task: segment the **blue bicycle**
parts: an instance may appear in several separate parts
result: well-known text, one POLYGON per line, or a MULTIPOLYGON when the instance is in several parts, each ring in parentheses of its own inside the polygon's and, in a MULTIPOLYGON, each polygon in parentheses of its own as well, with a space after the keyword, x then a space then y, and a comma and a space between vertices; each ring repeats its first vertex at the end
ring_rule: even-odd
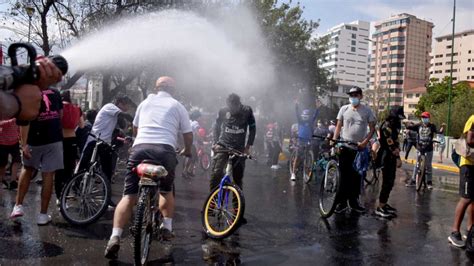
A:
POLYGON ((233 163, 233 158, 250 159, 252 157, 239 151, 230 149, 216 151, 219 153, 229 153, 225 174, 220 183, 210 194, 206 200, 202 212, 202 223, 204 231, 210 238, 219 239, 225 238, 231 235, 239 226, 245 210, 245 199, 242 191, 233 181, 232 175, 233 163))

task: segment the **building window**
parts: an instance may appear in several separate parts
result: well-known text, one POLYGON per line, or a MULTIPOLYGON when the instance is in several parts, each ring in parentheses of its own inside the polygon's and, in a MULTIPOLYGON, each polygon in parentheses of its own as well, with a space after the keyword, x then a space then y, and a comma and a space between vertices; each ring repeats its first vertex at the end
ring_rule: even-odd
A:
POLYGON ((403 80, 389 80, 389 84, 403 85, 401 84, 403 84, 403 80))
POLYGON ((441 54, 437 55, 436 54, 435 58, 442 58, 444 56, 441 54))
POLYGON ((353 40, 350 42, 352 43, 350 44, 355 46, 356 45, 356 41, 354 40, 353 40))
POLYGON ((356 48, 355 47, 351 47, 351 51, 354 52, 356 52, 356 48))
POLYGON ((458 79, 457 78, 457 77, 453 77, 453 81, 458 79))
POLYGON ((471 50, 470 51, 469 49, 468 54, 471 54, 471 50))
MULTIPOLYGON (((457 56, 459 54, 457 52, 452 54, 453 56, 457 56)), ((445 55, 447 56, 445 57, 450 57, 451 55, 451 53, 449 53, 445 55)))
POLYGON ((420 94, 418 93, 414 95, 416 96, 414 97, 419 98, 420 96, 420 94))
POLYGON ((468 59, 468 62, 471 62, 471 59, 468 59))
POLYGON ((404 63, 390 63, 390 67, 404 67, 404 63))
POLYGON ((353 33, 352 35, 352 39, 356 39, 356 34, 353 33))
POLYGON ((413 109, 417 107, 417 104, 409 104, 408 107, 413 109))
POLYGON ((435 63, 435 66, 439 66, 443 64, 442 62, 437 62, 439 63, 435 63))
POLYGON ((414 95, 412 94, 407 94, 407 98, 409 99, 413 98, 414 95))
POLYGON ((452 47, 452 45, 448 45, 447 47, 446 45, 446 49, 451 49, 452 47))
POLYGON ((351 26, 346 25, 345 28, 346 29, 351 30, 351 26))
POLYGON ((468 67, 467 70, 470 71, 470 67, 468 67))

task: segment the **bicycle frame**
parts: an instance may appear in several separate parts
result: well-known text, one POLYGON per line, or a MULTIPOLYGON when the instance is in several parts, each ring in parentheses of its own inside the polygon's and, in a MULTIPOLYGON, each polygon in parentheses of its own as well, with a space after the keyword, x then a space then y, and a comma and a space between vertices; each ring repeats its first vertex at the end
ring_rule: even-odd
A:
MULTIPOLYGON (((228 159, 226 169, 226 173, 222 179, 221 180, 219 185, 218 200, 218 206, 216 207, 220 208, 222 207, 221 202, 222 204, 223 191, 223 187, 227 184, 232 182, 231 175, 232 177, 232 167, 233 169, 232 161, 235 157, 235 155, 230 155, 228 159)), ((225 198, 225 206, 228 206, 228 193, 226 193, 225 198)))

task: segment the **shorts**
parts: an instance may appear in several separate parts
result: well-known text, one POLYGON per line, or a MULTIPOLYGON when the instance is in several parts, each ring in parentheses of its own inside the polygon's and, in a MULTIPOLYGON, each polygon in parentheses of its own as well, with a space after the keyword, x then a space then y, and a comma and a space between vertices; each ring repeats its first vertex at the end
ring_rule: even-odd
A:
POLYGON ((29 167, 36 169, 41 169, 42 172, 54 172, 57 170, 64 168, 63 159, 63 145, 62 141, 49 144, 37 146, 29 146, 31 150, 31 158, 27 159, 23 157, 23 162, 24 166, 29 167))
POLYGON ((297 141, 296 149, 298 156, 303 155, 304 152, 306 147, 308 147, 311 151, 312 147, 312 143, 311 140, 307 140, 299 139, 297 141))
POLYGON ((460 177, 459 192, 461 197, 469 199, 474 200, 474 165, 462 165, 460 169, 460 177))
POLYGON ((14 163, 21 163, 21 159, 20 148, 19 143, 12 145, 0 145, 0 167, 5 167, 8 163, 8 159, 9 155, 11 155, 13 164, 14 163))
POLYGON ((133 195, 138 194, 139 186, 139 176, 132 170, 143 161, 148 160, 154 161, 163 166, 168 172, 168 176, 162 179, 159 185, 160 192, 165 193, 173 191, 173 185, 175 174, 175 169, 178 163, 175 151, 172 146, 163 144, 138 144, 132 148, 127 164, 127 171, 124 183, 124 195, 133 195))

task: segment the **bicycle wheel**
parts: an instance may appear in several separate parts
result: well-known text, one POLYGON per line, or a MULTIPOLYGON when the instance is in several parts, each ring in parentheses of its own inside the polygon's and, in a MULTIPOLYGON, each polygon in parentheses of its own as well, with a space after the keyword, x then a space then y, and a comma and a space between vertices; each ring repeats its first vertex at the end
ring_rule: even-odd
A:
POLYGON ((64 187, 60 197, 60 211, 65 220, 69 223, 75 225, 87 225, 96 222, 107 210, 111 195, 111 189, 109 181, 105 177, 98 173, 91 174, 85 171, 79 173, 69 180, 64 187))
POLYGON ((425 173, 426 159, 424 155, 421 155, 419 159, 419 165, 417 170, 416 183, 416 190, 419 191, 420 191, 422 186, 425 182, 425 173))
POLYGON ((199 158, 201 168, 205 171, 207 171, 210 167, 211 163, 211 159, 209 154, 207 152, 203 152, 199 158))
POLYGON ((375 165, 374 161, 370 161, 369 168, 366 175, 365 174, 364 179, 367 184, 368 185, 372 185, 378 178, 379 172, 375 165))
POLYGON ((135 217, 133 227, 133 243, 134 257, 135 265, 144 265, 147 263, 153 232, 153 222, 151 206, 151 197, 150 188, 146 187, 142 187, 141 189, 135 217))
POLYGON ((309 183, 311 179, 313 174, 314 156, 313 151, 309 150, 307 150, 305 154, 304 165, 303 170, 304 168, 304 172, 303 177, 305 183, 309 183))
POLYGON ((340 188, 340 175, 337 162, 334 160, 330 160, 327 164, 325 174, 322 179, 321 184, 319 195, 319 207, 320 213, 323 218, 327 218, 331 216, 336 208, 337 199, 340 188))
POLYGON ((222 187, 222 196, 219 203, 219 188, 217 188, 210 193, 204 204, 202 214, 202 223, 205 233, 210 237, 216 239, 222 239, 232 234, 238 227, 245 210, 245 201, 242 192, 239 187, 233 184, 227 184, 222 187))

